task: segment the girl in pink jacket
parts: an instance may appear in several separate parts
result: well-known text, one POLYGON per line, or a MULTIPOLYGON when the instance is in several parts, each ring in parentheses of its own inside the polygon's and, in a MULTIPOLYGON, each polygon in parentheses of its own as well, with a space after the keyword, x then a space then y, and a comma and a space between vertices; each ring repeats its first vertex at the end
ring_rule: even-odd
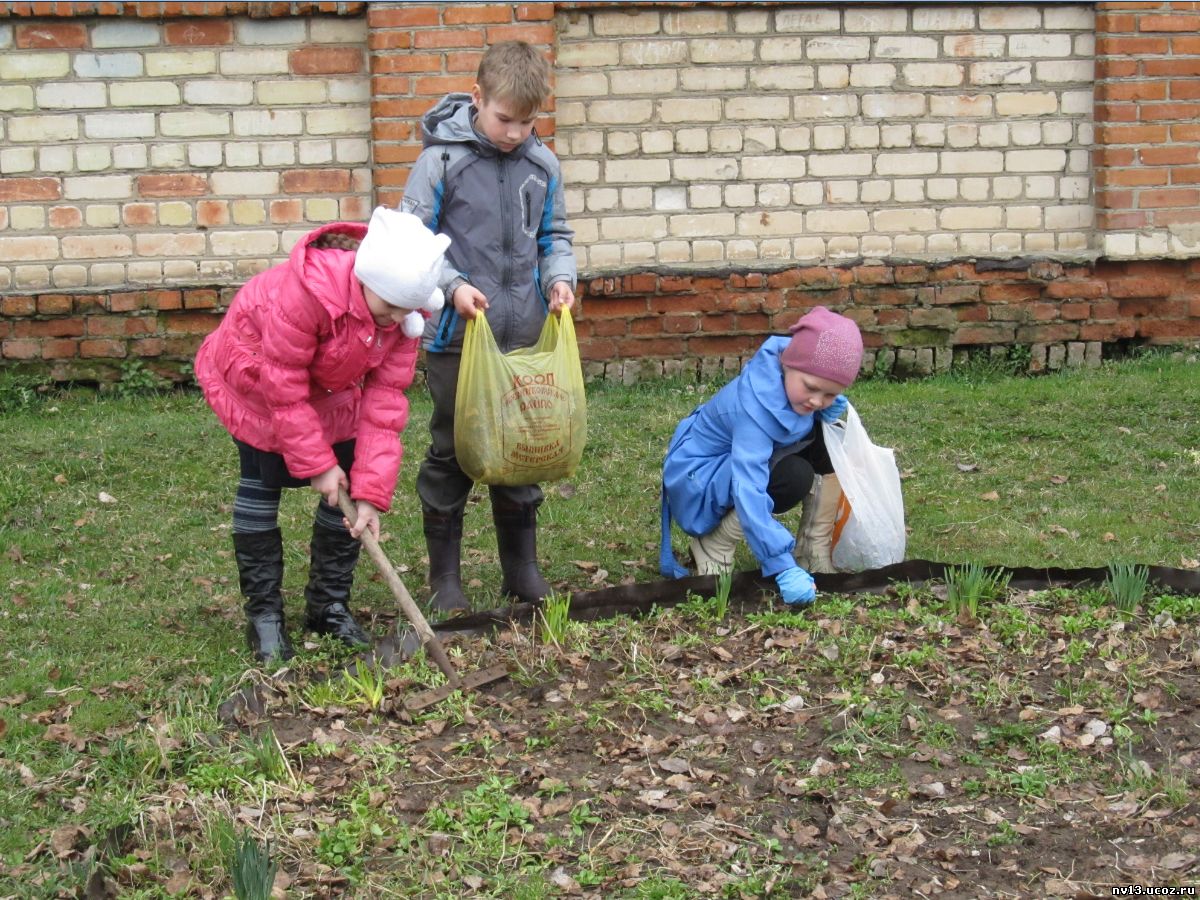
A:
POLYGON ((306 592, 306 627, 356 648, 371 641, 349 611, 349 595, 364 529, 378 535, 380 513, 389 510, 402 455, 400 437, 409 416, 405 391, 412 382, 424 321, 444 303, 437 284, 450 238, 430 232, 415 215, 379 207, 366 227, 357 223, 332 223, 307 234, 292 250, 289 261, 256 275, 240 289, 219 327, 202 342, 194 367, 206 400, 237 445, 241 471, 233 505, 233 539, 250 649, 261 662, 293 656, 282 611, 283 545, 277 516, 282 487, 310 486, 320 494, 312 531, 310 572, 306 592), (358 508, 356 522, 347 522, 339 508, 338 492, 345 487, 358 508))

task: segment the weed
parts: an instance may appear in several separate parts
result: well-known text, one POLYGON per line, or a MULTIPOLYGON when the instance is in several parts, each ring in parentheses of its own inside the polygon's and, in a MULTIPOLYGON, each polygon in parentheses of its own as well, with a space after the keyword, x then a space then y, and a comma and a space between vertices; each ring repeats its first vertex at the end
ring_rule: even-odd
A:
POLYGON ((570 609, 571 597, 569 593, 562 594, 552 592, 544 598, 538 613, 539 628, 538 633, 543 644, 552 644, 560 649, 568 645, 571 630, 570 609))
POLYGON ((149 369, 142 360, 129 360, 120 366, 121 378, 110 388, 119 398, 128 399, 159 393, 169 386, 170 382, 149 369))
POLYGON ((247 829, 242 834, 234 846, 227 863, 235 896, 240 900, 269 900, 273 886, 278 863, 272 858, 270 842, 260 845, 252 833, 247 829))
POLYGON ((1132 614, 1145 597, 1149 580, 1149 570, 1147 566, 1120 562, 1109 563, 1105 587, 1118 610, 1126 615, 1132 614))
POLYGON ((6 413, 29 409, 41 403, 51 390, 51 382, 48 375, 41 375, 3 370, 0 373, 0 412, 6 413))
POLYGON ((1003 598, 1007 591, 1010 575, 1001 569, 989 570, 976 561, 962 566, 952 566, 946 570, 947 602, 952 613, 962 620, 973 620, 977 619, 980 602, 994 602, 1003 598))
POLYGON ((356 660, 353 671, 346 669, 343 676, 352 698, 369 710, 376 710, 380 708, 385 697, 387 673, 382 667, 370 665, 360 658, 356 660))

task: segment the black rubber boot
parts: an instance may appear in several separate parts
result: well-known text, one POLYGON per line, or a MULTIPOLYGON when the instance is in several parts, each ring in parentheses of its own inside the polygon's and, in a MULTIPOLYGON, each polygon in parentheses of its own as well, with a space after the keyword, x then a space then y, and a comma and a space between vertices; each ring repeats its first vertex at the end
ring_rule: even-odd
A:
POLYGON ((493 517, 496 529, 500 562, 503 574, 502 591, 505 595, 517 597, 520 601, 530 603, 540 602, 553 590, 538 569, 536 543, 537 523, 537 508, 536 504, 509 505, 492 494, 493 517))
POLYGON ((429 556, 429 584, 432 606, 438 611, 449 614, 470 609, 471 605, 463 590, 461 580, 461 543, 463 520, 463 511, 444 514, 425 509, 423 517, 423 528, 429 556))
POLYGON ((361 548, 360 542, 343 529, 335 530, 314 524, 310 548, 311 558, 308 584, 305 591, 306 603, 306 628, 319 634, 332 636, 351 648, 363 648, 371 645, 371 640, 352 615, 348 607, 354 572, 361 548))
POLYGON ((276 528, 270 531, 232 534, 241 592, 246 599, 244 608, 247 618, 246 635, 249 648, 259 662, 286 661, 294 656, 294 650, 287 636, 281 590, 284 571, 282 537, 280 529, 276 528))

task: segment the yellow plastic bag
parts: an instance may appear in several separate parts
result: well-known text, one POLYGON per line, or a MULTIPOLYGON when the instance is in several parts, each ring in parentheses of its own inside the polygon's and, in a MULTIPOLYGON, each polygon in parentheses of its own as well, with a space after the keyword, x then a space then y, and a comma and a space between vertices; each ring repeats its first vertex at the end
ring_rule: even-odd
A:
POLYGON ((586 441, 586 400, 577 342, 570 312, 563 309, 561 316, 548 315, 537 345, 502 354, 482 312, 466 323, 455 410, 455 444, 458 463, 467 476, 484 484, 517 486, 557 480, 573 475, 580 461, 586 441))

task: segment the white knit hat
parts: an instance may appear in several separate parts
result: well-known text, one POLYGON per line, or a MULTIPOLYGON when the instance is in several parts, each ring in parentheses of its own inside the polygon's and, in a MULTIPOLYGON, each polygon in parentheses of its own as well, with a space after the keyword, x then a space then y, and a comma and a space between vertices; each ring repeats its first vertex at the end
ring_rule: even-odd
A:
POLYGON ((439 311, 444 306, 444 296, 438 285, 444 264, 444 254, 451 242, 448 236, 431 232, 416 215, 380 206, 374 210, 365 236, 358 247, 354 268, 356 277, 389 304, 414 311, 403 321, 404 333, 410 337, 418 337, 424 329, 426 314, 439 311))

